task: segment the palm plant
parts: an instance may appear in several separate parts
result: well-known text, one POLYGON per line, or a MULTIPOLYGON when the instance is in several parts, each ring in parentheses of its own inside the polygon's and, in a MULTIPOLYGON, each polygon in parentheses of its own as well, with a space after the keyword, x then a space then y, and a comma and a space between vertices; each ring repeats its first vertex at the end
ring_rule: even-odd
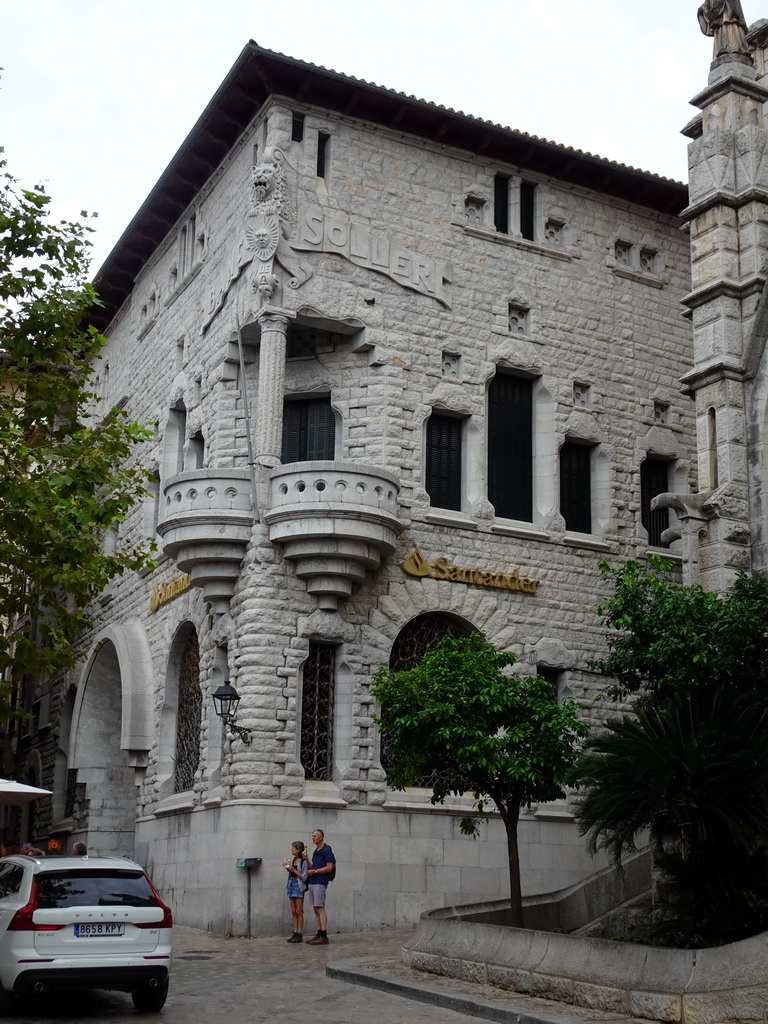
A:
POLYGON ((604 731, 589 739, 577 764, 574 779, 586 791, 576 812, 580 830, 587 837, 591 853, 604 848, 617 864, 644 831, 650 832, 656 867, 661 871, 662 912, 658 915, 658 937, 683 945, 711 945, 744 937, 768 926, 768 884, 764 883, 768 837, 768 711, 754 694, 723 683, 704 688, 678 688, 662 704, 647 696, 639 700, 630 715, 608 721, 604 731), (714 915, 710 912, 715 904, 732 912, 714 915))

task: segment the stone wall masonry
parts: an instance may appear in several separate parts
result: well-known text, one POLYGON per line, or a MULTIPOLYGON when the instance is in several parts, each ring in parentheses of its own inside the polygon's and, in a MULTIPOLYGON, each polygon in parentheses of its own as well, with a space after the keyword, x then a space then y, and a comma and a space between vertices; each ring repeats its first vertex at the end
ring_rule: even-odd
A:
MULTIPOLYGON (((489 903, 445 908, 423 914, 416 935, 403 949, 403 962, 414 968, 590 1008, 630 1016, 690 1024, 709 1024, 732 1019, 760 1019, 768 994, 765 978, 768 955, 768 940, 764 934, 726 946, 700 950, 661 948, 531 928, 515 928, 487 921, 489 903)), ((554 904, 560 894, 550 897, 554 904)))
MULTIPOLYGON (((322 826, 338 860, 338 874, 329 891, 328 907, 330 932, 375 929, 412 923, 426 909, 455 902, 459 894, 470 894, 473 900, 485 899, 497 890, 498 864, 503 862, 506 845, 503 827, 497 818, 488 822, 486 838, 476 841, 460 835, 458 821, 463 809, 458 807, 451 812, 432 808, 408 813, 398 806, 355 808, 302 807, 293 802, 251 799, 228 801, 207 810, 142 818, 137 822, 136 853, 180 921, 226 934, 245 935, 245 871, 234 866, 238 857, 262 856, 262 866, 252 877, 254 907, 253 932, 255 936, 278 934, 291 923, 281 862, 294 839, 300 838, 310 846, 311 829, 322 826), (399 824, 399 834, 392 834, 393 820, 399 824)), ((521 858, 525 871, 533 869, 539 848, 552 848, 561 864, 567 862, 572 873, 582 877, 592 869, 583 847, 565 843, 559 825, 524 815, 520 823, 521 858)), ((561 876, 556 865, 540 874, 543 887, 561 876)))

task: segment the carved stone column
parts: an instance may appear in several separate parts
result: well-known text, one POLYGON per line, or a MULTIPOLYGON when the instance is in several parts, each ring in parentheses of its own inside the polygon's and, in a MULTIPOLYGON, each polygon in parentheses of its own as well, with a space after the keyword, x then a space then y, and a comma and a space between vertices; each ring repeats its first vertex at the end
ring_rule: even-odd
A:
POLYGON ((254 459, 257 466, 270 469, 281 464, 284 387, 288 324, 296 315, 288 311, 267 306, 258 316, 261 332, 257 402, 255 422, 254 459))

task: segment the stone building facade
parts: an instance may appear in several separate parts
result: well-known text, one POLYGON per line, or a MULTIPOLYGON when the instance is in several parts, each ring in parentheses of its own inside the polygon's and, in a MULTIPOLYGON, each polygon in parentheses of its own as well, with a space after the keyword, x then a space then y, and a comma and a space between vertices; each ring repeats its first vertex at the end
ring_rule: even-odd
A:
MULTIPOLYGON (((445 631, 485 630, 490 641, 517 653, 519 672, 546 674, 597 720, 599 682, 589 663, 605 649, 595 605, 605 596, 597 565, 664 550, 679 563, 683 549, 675 509, 651 511, 654 495, 696 490, 695 407, 678 382, 695 367, 691 330, 679 306, 691 289, 687 239, 679 228, 687 190, 676 183, 278 55, 249 44, 99 273, 108 342, 98 372, 104 412, 117 404, 156 429, 138 457, 155 470, 154 494, 121 527, 115 543, 157 538, 156 570, 115 580, 102 596, 77 674, 37 690, 37 719, 18 740, 19 762, 35 781, 55 790, 30 831, 86 841, 92 852, 132 854, 145 863, 182 923, 243 934, 250 884, 253 933, 275 933, 288 923, 281 861, 293 840, 323 827, 340 863, 329 906, 332 930, 411 923, 424 908, 503 895, 506 857, 503 827, 493 818, 478 842, 460 836, 458 823, 469 802, 430 806, 428 789, 388 790, 370 685, 378 665, 411 665, 445 631), (228 680, 242 698, 234 730, 222 726, 210 698, 228 680), (236 862, 261 857, 250 877, 236 862)), ((524 892, 556 890, 595 870, 564 803, 530 808, 520 822, 524 892)))

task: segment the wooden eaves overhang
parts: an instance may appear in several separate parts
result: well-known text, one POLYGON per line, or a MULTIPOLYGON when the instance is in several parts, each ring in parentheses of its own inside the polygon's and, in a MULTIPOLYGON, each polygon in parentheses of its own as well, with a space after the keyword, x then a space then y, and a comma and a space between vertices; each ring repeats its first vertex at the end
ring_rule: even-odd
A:
POLYGON ((473 152, 488 162, 533 171, 676 216, 687 204, 687 188, 683 184, 459 112, 268 50, 250 40, 95 277, 94 284, 105 306, 91 308, 91 321, 104 330, 133 288, 137 275, 271 94, 304 102, 405 133, 473 152))

